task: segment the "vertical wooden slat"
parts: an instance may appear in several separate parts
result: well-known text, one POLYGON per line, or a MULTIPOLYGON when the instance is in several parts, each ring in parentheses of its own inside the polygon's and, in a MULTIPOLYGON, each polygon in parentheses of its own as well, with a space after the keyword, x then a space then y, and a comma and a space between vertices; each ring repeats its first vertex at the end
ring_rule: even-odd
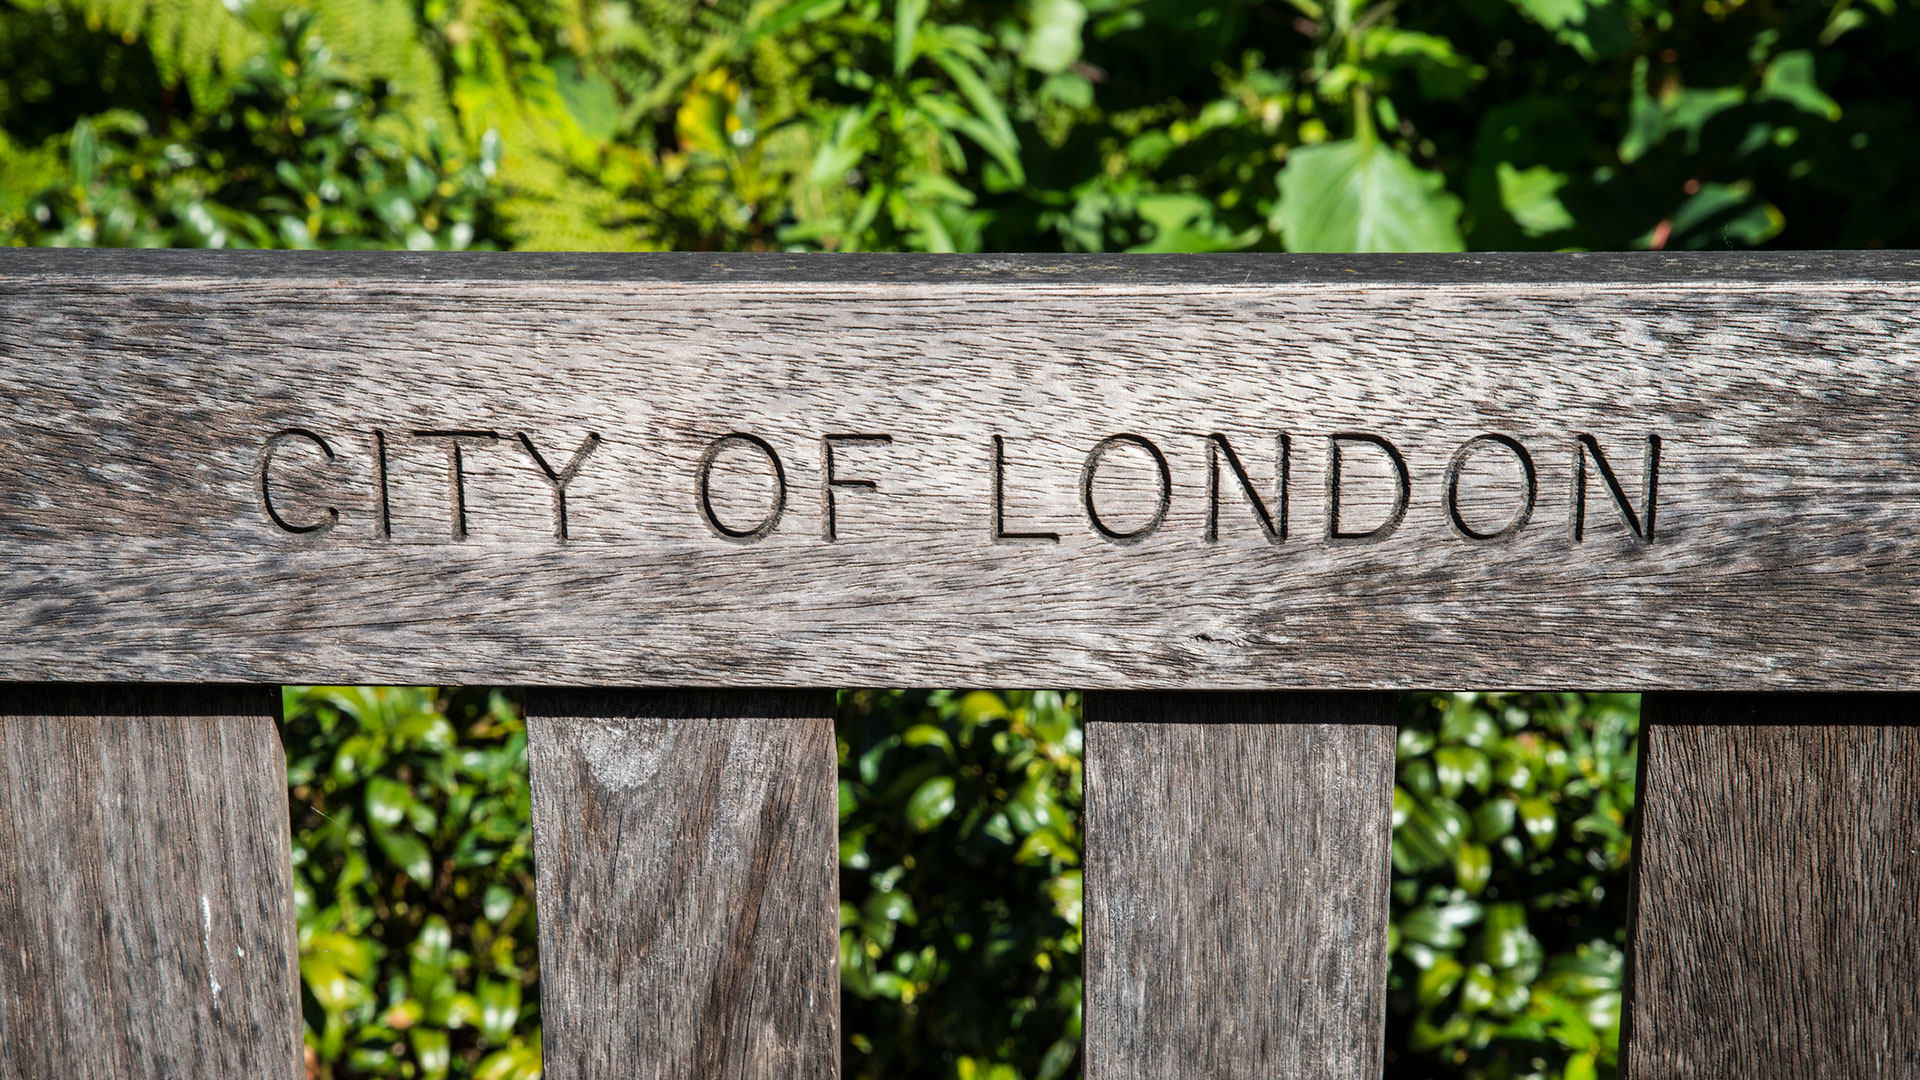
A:
POLYGON ((1920 1077, 1920 760, 1920 699, 1910 695, 1648 695, 1644 699, 1634 932, 1623 1038, 1623 1076, 1638 1080, 1721 1077, 1920 1077))
POLYGON ((274 721, 280 710, 277 687, 0 686, 0 1078, 299 1077, 303 1071, 285 760, 274 721))
POLYGON ((839 1068, 837 803, 832 691, 529 691, 528 706, 540 935, 545 1062, 550 1080, 834 1078, 839 1068))
POLYGON ((1387 967, 1388 883, 1394 752, 1393 697, 1376 694, 1115 692, 1087 695, 1085 908, 1087 921, 1086 1071, 1089 1080, 1165 1078, 1377 1078, 1381 1073, 1387 967))

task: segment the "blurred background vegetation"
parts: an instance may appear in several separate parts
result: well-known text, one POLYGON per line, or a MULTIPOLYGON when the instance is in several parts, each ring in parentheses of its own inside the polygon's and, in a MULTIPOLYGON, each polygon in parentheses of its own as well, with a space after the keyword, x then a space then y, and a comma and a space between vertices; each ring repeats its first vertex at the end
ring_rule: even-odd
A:
MULTIPOLYGON (((850 1079, 1052 1080, 1078 1076, 1082 1004, 1081 871, 1082 727, 1077 693, 842 691, 838 726, 844 1072, 850 1079)), ((284 693, 304 998, 314 1075, 532 1080, 539 1075, 538 991, 524 720, 514 697, 497 690, 312 687, 284 693)), ((1394 801, 1389 1077, 1581 1078, 1611 1075, 1618 1036, 1638 700, 1630 696, 1417 694, 1403 697, 1394 801)))
MULTIPOLYGON (((1914 58, 1920 55, 1920 5, 1910 0, 1274 0, 0 0, 0 239, 9 244, 92 246, 1014 251, 1337 251, 1920 246, 1914 58)), ((848 1077, 1051 1080, 1079 1074, 1081 730, 1075 694, 844 691, 840 699, 842 951, 848 1077)), ((533 1079, 540 1067, 524 723, 513 695, 488 689, 289 688, 286 721, 310 1069, 314 1076, 533 1079)), ((1614 1071, 1638 702, 1621 696, 1425 694, 1404 698, 1395 802, 1389 1075, 1582 1080, 1614 1071)))

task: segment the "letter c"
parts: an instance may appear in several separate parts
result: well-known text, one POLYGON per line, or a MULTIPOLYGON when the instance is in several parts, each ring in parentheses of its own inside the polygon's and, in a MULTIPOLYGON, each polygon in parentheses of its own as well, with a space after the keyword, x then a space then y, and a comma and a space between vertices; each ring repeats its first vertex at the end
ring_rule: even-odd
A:
POLYGON ((275 525, 287 533, 296 534, 324 533, 337 523, 339 515, 335 506, 325 507, 325 516, 307 524, 293 524, 286 519, 276 510, 271 493, 271 469, 275 453, 284 442, 291 439, 304 439, 319 447, 328 462, 335 461, 336 455, 329 445, 318 433, 302 428, 288 428, 273 435, 266 442, 259 470, 260 493, 266 514, 275 525))

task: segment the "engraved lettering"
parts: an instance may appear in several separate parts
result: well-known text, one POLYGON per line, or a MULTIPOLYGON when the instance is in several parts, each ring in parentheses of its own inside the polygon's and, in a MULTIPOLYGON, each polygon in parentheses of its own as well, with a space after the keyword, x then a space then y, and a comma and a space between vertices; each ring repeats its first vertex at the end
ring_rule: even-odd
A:
POLYGON ((336 459, 335 453, 323 437, 313 431, 302 428, 288 428, 276 433, 268 439, 264 447, 259 472, 259 488, 265 512, 274 525, 291 534, 310 534, 323 533, 333 528, 339 517, 338 510, 332 506, 324 507, 324 516, 305 524, 292 523, 280 514, 273 501, 271 479, 273 459, 280 446, 290 440, 304 440, 318 446, 328 463, 336 459))
POLYGON ((391 510, 389 493, 387 452, 384 431, 374 428, 373 437, 375 451, 376 479, 378 502, 378 522, 379 536, 390 539, 392 535, 391 522, 391 510))
POLYGON ((1329 435, 1328 496, 1328 539, 1335 541, 1378 541, 1390 536, 1403 521, 1410 501, 1410 475, 1403 456, 1391 442, 1381 436, 1358 432, 1344 432, 1329 435), (1341 477, 1344 444, 1370 445, 1384 452, 1396 472, 1397 487, 1394 508, 1384 522, 1372 529, 1361 531, 1343 530, 1340 520, 1342 490, 1341 477))
POLYGON ((411 433, 415 438, 442 438, 447 440, 449 465, 448 470, 451 511, 451 535, 454 540, 465 540, 468 535, 466 504, 464 494, 464 470, 461 440, 469 439, 493 441, 502 438, 497 432, 482 430, 418 430, 411 433))
POLYGON ((1171 479, 1167 460, 1157 446, 1144 437, 1134 434, 1118 434, 1104 439, 1089 452, 1081 471, 1080 488, 1084 509, 1095 530, 1105 538, 1117 544, 1135 544, 1145 539, 1158 529, 1165 519, 1170 505, 1171 479), (1117 531, 1103 521, 1095 505, 1093 487, 1099 464, 1109 451, 1120 445, 1138 446, 1149 454, 1157 467, 1159 483, 1155 511, 1144 524, 1130 531, 1117 531))
POLYGON ((1643 490, 1644 518, 1636 513, 1619 481, 1605 458, 1595 437, 1587 433, 1577 433, 1575 443, 1575 456, 1572 486, 1572 539, 1578 543, 1584 539, 1587 479, 1586 462, 1591 457, 1618 510, 1636 539, 1643 543, 1651 543, 1654 538, 1656 502, 1661 441, 1657 434, 1649 434, 1643 462, 1643 490))
POLYGON ((1227 465, 1239 483, 1262 529, 1270 543, 1280 543, 1288 538, 1288 499, 1290 468, 1290 436, 1282 432, 1277 437, 1276 512, 1270 512, 1225 435, 1216 433, 1207 437, 1209 501, 1205 537, 1208 542, 1217 542, 1219 538, 1220 479, 1220 459, 1224 457, 1227 465))
POLYGON ((784 512, 787 495, 786 480, 782 463, 774 448, 764 440, 747 433, 730 433, 713 441, 703 454, 697 472, 697 491, 699 508, 706 523, 721 537, 738 542, 754 542, 773 532, 784 512), (754 526, 744 529, 735 529, 721 522, 713 507, 711 497, 711 473, 714 463, 722 452, 732 445, 752 446, 763 454, 771 465, 775 482, 775 495, 767 514, 754 526))
POLYGON ((995 542, 1014 540, 1043 540, 1049 542, 1058 542, 1058 533, 1048 531, 1015 532, 1007 530, 1004 503, 1004 479, 1005 455, 1003 438, 997 434, 992 437, 992 537, 995 542))
POLYGON ((892 443, 892 436, 884 434, 827 434, 822 437, 823 462, 825 482, 824 487, 825 519, 824 538, 829 542, 837 540, 837 508, 835 488, 859 488, 877 491, 877 482, 868 479, 842 478, 837 475, 835 450, 837 446, 867 446, 888 445, 892 443))
POLYGON ((566 487, 574 477, 587 457, 601 443, 600 435, 590 432, 562 469, 555 471, 537 448, 527 433, 519 431, 517 438, 547 480, 552 491, 554 507, 554 536, 563 542, 569 539, 566 496, 566 487))
POLYGON ((1505 435, 1487 433, 1476 437, 1461 446, 1451 460, 1446 475, 1446 507, 1449 520, 1456 531, 1465 538, 1476 541, 1494 541, 1508 539, 1519 533, 1528 522, 1535 508, 1537 497, 1537 475, 1531 456, 1521 443, 1505 435), (1477 531, 1466 523, 1459 510, 1458 491, 1461 472, 1469 456, 1476 446, 1489 443, 1502 446, 1514 455, 1521 469, 1524 486, 1524 498, 1518 510, 1505 526, 1492 532, 1477 531))

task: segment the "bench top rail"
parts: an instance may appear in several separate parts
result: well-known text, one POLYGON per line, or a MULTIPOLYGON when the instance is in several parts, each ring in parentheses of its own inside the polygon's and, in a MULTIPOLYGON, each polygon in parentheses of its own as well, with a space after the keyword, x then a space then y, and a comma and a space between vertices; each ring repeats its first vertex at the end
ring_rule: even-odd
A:
POLYGON ((1906 254, 1302 257, 556 256, 32 251, 0 253, 0 659, 11 679, 695 686, 1076 685, 1091 689, 1497 687, 1675 689, 1914 689, 1920 686, 1920 316, 1920 257, 1906 254))

